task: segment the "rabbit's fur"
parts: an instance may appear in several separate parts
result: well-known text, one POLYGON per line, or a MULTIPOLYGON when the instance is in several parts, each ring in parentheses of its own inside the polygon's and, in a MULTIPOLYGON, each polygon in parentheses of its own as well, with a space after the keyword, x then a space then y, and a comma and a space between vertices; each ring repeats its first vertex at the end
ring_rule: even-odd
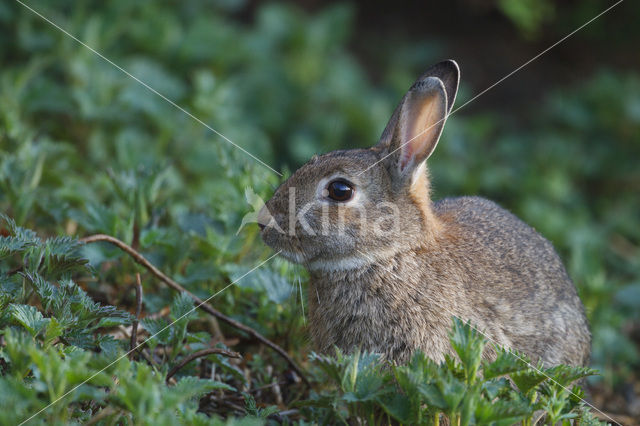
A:
POLYGON ((590 349, 590 335, 583 308, 575 289, 552 245, 532 228, 491 201, 477 197, 448 198, 434 203, 431 199, 425 161, 434 150, 457 91, 459 72, 456 62, 446 61, 433 67, 417 80, 397 108, 377 145, 369 149, 335 151, 312 159, 280 186, 259 215, 264 241, 290 260, 304 264, 310 272, 309 299, 310 330, 319 351, 331 352, 334 345, 349 352, 357 348, 378 353, 395 362, 406 362, 414 350, 420 349, 436 362, 453 353, 448 337, 454 315, 478 328, 496 343, 518 350, 548 365, 560 364, 586 365, 590 349), (345 203, 328 199, 327 185, 337 178, 346 181, 354 188, 354 197, 345 203))

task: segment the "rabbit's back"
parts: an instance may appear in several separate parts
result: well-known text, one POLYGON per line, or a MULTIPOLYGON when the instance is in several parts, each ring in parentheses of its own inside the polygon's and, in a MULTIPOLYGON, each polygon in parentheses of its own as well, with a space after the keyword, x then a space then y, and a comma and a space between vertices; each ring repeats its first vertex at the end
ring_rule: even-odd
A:
POLYGON ((552 244, 533 229, 515 216, 491 201, 477 197, 461 197, 442 200, 433 204, 434 211, 446 229, 442 243, 452 261, 462 270, 464 292, 470 303, 468 316, 480 325, 492 330, 493 335, 504 335, 513 348, 527 353, 550 364, 566 363, 576 365, 584 365, 588 360, 590 337, 584 311, 574 286, 552 244))

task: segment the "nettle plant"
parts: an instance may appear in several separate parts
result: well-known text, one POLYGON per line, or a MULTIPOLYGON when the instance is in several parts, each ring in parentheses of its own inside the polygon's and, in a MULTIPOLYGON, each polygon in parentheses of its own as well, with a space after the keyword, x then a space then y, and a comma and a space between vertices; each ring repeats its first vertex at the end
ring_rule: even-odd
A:
MULTIPOLYGON (((207 357, 220 380, 198 378, 193 366, 185 367, 190 353, 208 348, 209 335, 201 331, 191 331, 188 326, 195 317, 192 298, 183 293, 175 296, 166 318, 143 318, 139 324, 151 336, 130 360, 132 343, 109 332, 115 328, 131 325, 135 318, 127 312, 95 302, 71 277, 94 274, 81 254, 82 243, 72 237, 58 237, 42 240, 32 231, 19 227, 8 217, 1 215, 0 258, 0 406, 14 408, 0 411, 0 424, 20 423, 38 412, 32 423, 102 422, 111 424, 124 420, 147 424, 221 424, 226 421, 200 413, 205 395, 217 394, 215 401, 238 400, 245 410, 234 413, 245 416, 242 424, 261 424, 265 422, 310 420, 321 423, 414 424, 438 424, 445 415, 453 425, 483 424, 506 425, 519 422, 527 426, 542 418, 550 424, 566 424, 578 420, 583 424, 599 424, 582 401, 584 394, 575 382, 596 372, 588 368, 560 366, 532 368, 524 356, 497 348, 497 360, 489 362, 481 358, 487 342, 475 329, 455 318, 450 339, 457 355, 438 365, 418 352, 405 367, 380 362, 378 355, 357 353, 346 355, 338 351, 335 357, 312 355, 312 387, 307 400, 290 403, 300 410, 289 410, 289 417, 277 414, 278 407, 256 402, 244 372, 226 358, 215 354, 207 357)), ((255 353, 249 367, 260 371, 261 357, 255 353)))
POLYGON ((0 274, 0 306, 2 313, 0 317, 0 327, 19 324, 34 338, 38 339, 45 349, 60 341, 82 349, 98 348, 108 353, 113 353, 115 349, 115 341, 107 335, 96 334, 98 329, 130 322, 130 315, 111 306, 103 306, 95 302, 79 287, 71 279, 71 274, 88 270, 87 261, 78 254, 81 243, 71 237, 55 237, 43 241, 32 231, 18 227, 12 220, 4 216, 0 216, 8 227, 3 232, 8 234, 0 238, 0 260, 15 267, 0 274), (41 309, 28 303, 35 298, 41 309))
MULTIPOLYGON (((227 424, 218 418, 210 418, 198 412, 198 397, 213 391, 237 391, 231 385, 215 380, 207 380, 185 374, 176 375, 170 387, 165 383, 168 370, 176 365, 183 341, 202 342, 202 336, 186 331, 193 301, 180 293, 171 304, 169 317, 177 322, 147 342, 150 350, 160 345, 166 356, 157 363, 149 356, 150 362, 131 361, 125 356, 129 348, 129 341, 115 338, 107 332, 119 326, 130 325, 134 318, 127 312, 97 303, 71 279, 73 275, 90 276, 93 272, 79 252, 83 244, 72 237, 58 237, 42 240, 33 231, 19 227, 8 217, 0 214, 0 376, 0 407, 12 407, 11 410, 0 409, 0 424, 17 424, 28 419, 30 424, 65 424, 69 422, 96 422, 100 420, 112 424, 122 421, 150 424, 227 424)), ((162 329, 163 320, 147 319, 140 323, 151 335, 162 329)), ((218 361, 222 371, 231 371, 242 377, 241 373, 224 361, 218 361)), ((261 424, 257 418, 248 417, 246 424, 261 424)))
POLYGON ((312 358, 317 368, 316 378, 329 384, 323 391, 312 393, 311 398, 299 404, 306 413, 326 424, 339 422, 346 424, 438 424, 446 417, 451 425, 511 425, 516 423, 531 425, 540 420, 550 424, 600 424, 582 401, 585 393, 574 383, 587 376, 595 374, 594 370, 582 367, 559 366, 548 368, 539 365, 534 367, 524 355, 496 347, 497 358, 490 363, 482 357, 487 341, 472 327, 454 318, 450 341, 457 354, 456 358, 448 356, 441 365, 417 352, 408 365, 399 366, 381 363, 377 355, 358 352, 352 355, 346 355, 337 350, 335 358, 313 354, 312 358))
MULTIPOLYGON (((565 366, 532 368, 523 355, 496 348, 498 355, 496 361, 488 362, 481 357, 487 343, 475 329, 455 318, 450 338, 457 355, 438 365, 418 352, 406 366, 396 366, 381 362, 376 354, 344 354, 338 351, 335 357, 311 355, 313 388, 307 400, 291 404, 300 408, 291 418, 275 415, 279 408, 257 403, 251 393, 237 391, 249 389, 243 372, 226 358, 213 354, 208 358, 219 372, 217 377, 225 381, 197 378, 189 367, 176 374, 181 359, 187 359, 184 348, 194 351, 206 349, 208 338, 201 332, 190 332, 187 325, 194 319, 193 300, 185 294, 177 294, 170 306, 168 318, 145 318, 139 323, 151 336, 137 361, 125 357, 131 344, 125 339, 117 339, 107 332, 118 326, 131 325, 135 318, 127 312, 97 303, 72 280, 72 276, 94 273, 80 253, 82 243, 70 237, 58 237, 42 240, 32 231, 19 227, 9 218, 1 215, 0 265, 0 406, 14 408, 0 411, 0 424, 19 423, 38 413, 31 421, 35 423, 99 422, 112 423, 124 420, 148 424, 221 424, 225 421, 201 413, 202 396, 217 391, 219 399, 234 398, 244 402, 244 424, 260 424, 278 419, 298 420, 307 419, 321 423, 416 424, 437 424, 445 415, 453 425, 481 424, 506 425, 518 422, 528 426, 541 417, 551 424, 566 424, 578 420, 583 424, 598 424, 582 401, 584 394, 574 382, 595 372, 591 369, 565 366)), ((251 367, 259 370, 261 357, 254 355, 251 367)))

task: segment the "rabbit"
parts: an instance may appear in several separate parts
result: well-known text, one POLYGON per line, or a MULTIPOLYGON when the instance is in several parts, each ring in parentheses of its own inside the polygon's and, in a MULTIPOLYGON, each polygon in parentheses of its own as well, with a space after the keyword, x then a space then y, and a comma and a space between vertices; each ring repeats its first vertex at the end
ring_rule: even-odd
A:
MULTIPOLYGON (((455 356, 448 338, 454 316, 469 322, 494 343, 526 354, 534 363, 541 362, 546 366, 561 364, 583 366, 589 361, 590 333, 582 304, 574 286, 551 243, 513 214, 485 198, 466 196, 431 202, 426 161, 434 151, 457 94, 460 72, 456 61, 448 60, 431 67, 413 84, 396 109, 376 145, 368 149, 338 150, 314 157, 290 176, 259 211, 258 220, 262 240, 292 262, 303 264, 309 272, 308 305, 309 329, 317 351, 332 354, 335 346, 346 352, 361 350, 380 354, 383 359, 399 364, 408 362, 415 351, 419 350, 436 362, 442 362, 447 354, 455 356)), ((488 345, 488 358, 495 357, 495 351, 488 345)))

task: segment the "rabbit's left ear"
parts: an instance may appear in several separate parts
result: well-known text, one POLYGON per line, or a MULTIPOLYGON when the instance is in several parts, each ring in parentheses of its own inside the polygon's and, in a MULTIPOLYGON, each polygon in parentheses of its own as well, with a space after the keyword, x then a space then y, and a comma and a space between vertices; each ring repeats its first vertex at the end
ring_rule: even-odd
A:
POLYGON ((389 156, 385 160, 389 169, 398 180, 403 180, 425 161, 433 152, 441 135, 446 118, 452 107, 457 91, 459 80, 459 70, 455 61, 449 60, 437 64, 428 69, 414 84, 405 96, 391 118, 384 132, 378 145, 384 155, 389 156))
POLYGON ((460 70, 458 65, 455 61, 450 59, 441 62, 434 65, 425 71, 416 82, 417 83, 429 77, 436 77, 442 81, 447 95, 447 113, 450 113, 454 104, 459 85, 460 75, 460 70))
POLYGON ((408 176, 429 157, 435 148, 442 131, 447 114, 447 98, 444 85, 441 80, 435 77, 430 77, 418 82, 408 91, 392 120, 396 122, 388 125, 394 127, 385 146, 387 168, 393 173, 394 179, 401 180, 408 176))

